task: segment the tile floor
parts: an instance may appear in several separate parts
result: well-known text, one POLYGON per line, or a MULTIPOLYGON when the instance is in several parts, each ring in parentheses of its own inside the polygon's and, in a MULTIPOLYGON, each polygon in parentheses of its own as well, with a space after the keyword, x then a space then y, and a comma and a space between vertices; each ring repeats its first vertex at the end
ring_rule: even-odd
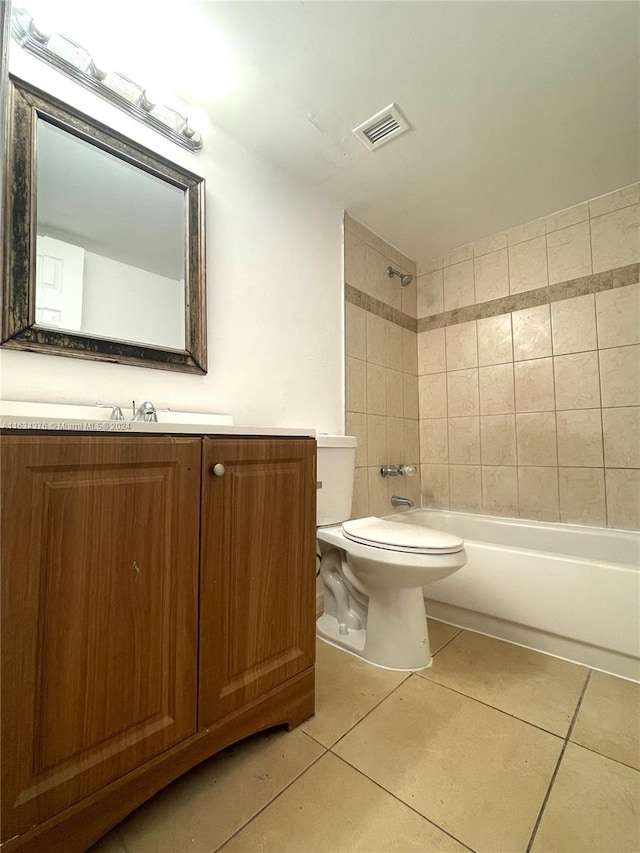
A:
POLYGON ((321 642, 317 643, 317 715, 289 734, 282 730, 255 736, 200 765, 144 805, 95 846, 93 853, 214 853, 313 853, 440 851, 493 851, 503 853, 638 853, 640 849, 640 685, 635 684, 442 623, 430 621, 433 667, 412 676, 379 669, 321 642))

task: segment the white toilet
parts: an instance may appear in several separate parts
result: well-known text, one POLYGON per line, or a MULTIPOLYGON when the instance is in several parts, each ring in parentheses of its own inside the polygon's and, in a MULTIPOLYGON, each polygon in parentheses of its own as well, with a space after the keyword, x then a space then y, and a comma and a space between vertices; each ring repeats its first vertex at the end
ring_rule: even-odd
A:
POLYGON ((321 558, 320 571, 324 588, 324 613, 317 621, 317 636, 382 668, 411 671, 431 666, 431 659, 422 587, 426 584, 448 576, 464 566, 467 560, 463 540, 457 536, 416 525, 399 523, 391 518, 365 518, 350 520, 357 439, 350 436, 318 436, 317 469, 317 537, 321 558))

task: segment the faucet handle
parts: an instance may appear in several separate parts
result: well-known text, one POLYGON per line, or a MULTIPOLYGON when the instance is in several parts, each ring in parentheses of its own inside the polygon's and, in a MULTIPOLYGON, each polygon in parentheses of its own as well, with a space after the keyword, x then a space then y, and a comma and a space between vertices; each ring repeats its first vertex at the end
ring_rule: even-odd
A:
POLYGON ((402 466, 398 465, 385 465, 380 468, 380 473, 382 477, 392 476, 394 477, 403 474, 402 466))
POLYGON ((96 407, 106 408, 110 408, 111 410, 110 420, 119 421, 123 421, 124 419, 123 413, 121 407, 117 405, 113 404, 108 404, 97 402, 95 404, 96 407))
POLYGON ((157 422, 157 412, 169 411, 169 408, 156 408, 154 404, 150 401, 146 401, 142 403, 136 408, 135 401, 132 401, 133 405, 133 421, 157 422))
POLYGON ((408 465, 400 464, 398 465, 388 465, 381 467, 380 471, 381 477, 394 476, 414 476, 417 472, 417 468, 413 465, 408 465))

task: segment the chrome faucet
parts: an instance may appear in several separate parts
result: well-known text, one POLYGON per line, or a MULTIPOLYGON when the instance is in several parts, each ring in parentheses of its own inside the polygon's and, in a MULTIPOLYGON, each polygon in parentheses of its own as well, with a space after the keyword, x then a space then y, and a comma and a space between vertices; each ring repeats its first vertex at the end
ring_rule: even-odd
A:
POLYGON ((132 421, 140 421, 157 423, 157 411, 153 403, 146 401, 141 404, 136 408, 134 400, 133 403, 133 414, 132 421))
POLYGON ((113 404, 106 404, 98 402, 95 407, 109 408, 112 410, 109 420, 119 421, 124 421, 124 416, 120 407, 120 406, 113 404))
POLYGON ((391 505, 395 507, 403 506, 408 507, 414 507, 414 503, 411 499, 396 495, 391 496, 391 505))

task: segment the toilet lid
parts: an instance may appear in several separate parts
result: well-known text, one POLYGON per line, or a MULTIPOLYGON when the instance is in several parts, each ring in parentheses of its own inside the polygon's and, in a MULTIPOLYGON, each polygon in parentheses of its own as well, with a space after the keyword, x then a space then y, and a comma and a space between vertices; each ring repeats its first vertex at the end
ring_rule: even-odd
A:
POLYGON ((361 544, 398 551, 421 554, 446 554, 460 552, 465 546, 461 538, 452 534, 424 527, 419 525, 399 523, 374 517, 367 517, 343 522, 342 529, 345 537, 361 544))

